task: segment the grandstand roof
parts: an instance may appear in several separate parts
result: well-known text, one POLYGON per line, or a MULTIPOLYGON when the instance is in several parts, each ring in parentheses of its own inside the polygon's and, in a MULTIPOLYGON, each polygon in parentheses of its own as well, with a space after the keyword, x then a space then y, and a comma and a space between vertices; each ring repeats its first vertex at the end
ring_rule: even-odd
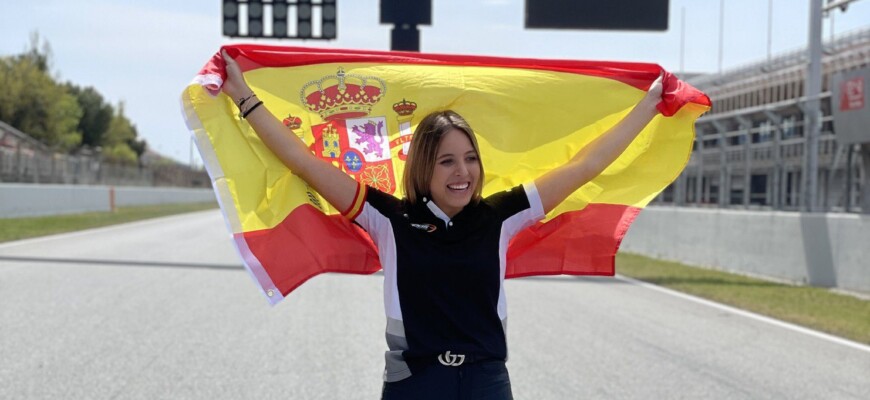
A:
MULTIPOLYGON (((790 51, 774 56, 769 60, 757 61, 714 74, 706 74, 694 77, 688 77, 686 81, 697 88, 701 89, 751 77, 772 73, 777 71, 807 64, 808 60, 806 47, 790 51)), ((865 59, 870 59, 870 27, 848 32, 840 35, 833 40, 823 43, 823 63, 836 55, 851 52, 862 53, 865 59)))

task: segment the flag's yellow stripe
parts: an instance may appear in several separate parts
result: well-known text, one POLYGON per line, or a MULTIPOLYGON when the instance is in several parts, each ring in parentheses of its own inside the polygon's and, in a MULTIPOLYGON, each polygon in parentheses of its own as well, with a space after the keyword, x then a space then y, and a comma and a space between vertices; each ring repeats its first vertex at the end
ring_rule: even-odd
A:
MULTIPOLYGON (((302 127, 297 130, 307 144, 314 142, 310 127, 323 122, 320 116, 305 109, 299 104, 300 90, 306 83, 334 73, 342 66, 347 74, 374 76, 387 82, 386 92, 370 113, 371 117, 385 116, 391 140, 398 138, 398 117, 391 106, 405 99, 418 105, 411 122, 413 129, 423 116, 437 109, 454 109, 467 119, 478 135, 487 178, 484 194, 496 192, 534 179, 571 158, 576 152, 618 122, 645 95, 642 90, 610 79, 558 72, 489 67, 347 64, 321 64, 299 67, 257 69, 246 74, 246 79, 272 113, 282 119, 291 114, 302 119, 302 127)), ((246 122, 237 120, 235 105, 226 96, 212 97, 196 85, 190 85, 190 98, 207 131, 236 202, 235 206, 244 232, 275 227, 296 207, 302 204, 319 205, 326 213, 339 213, 311 191, 302 180, 291 173, 259 140, 246 122)), ((669 181, 662 180, 676 176, 685 164, 690 153, 693 122, 706 108, 690 104, 670 119, 658 115, 622 156, 601 175, 575 193, 550 215, 582 207, 591 202, 620 204, 643 208, 669 181)), ((404 164, 397 156, 400 146, 392 149, 396 183, 399 188, 404 164)))

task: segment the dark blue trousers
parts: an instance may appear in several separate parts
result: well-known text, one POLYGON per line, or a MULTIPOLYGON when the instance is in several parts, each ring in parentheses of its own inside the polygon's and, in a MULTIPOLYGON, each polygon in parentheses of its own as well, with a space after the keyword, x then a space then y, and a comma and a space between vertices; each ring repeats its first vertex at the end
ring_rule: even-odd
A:
POLYGON ((513 400, 509 376, 504 361, 494 360, 461 365, 457 367, 451 366, 445 366, 435 362, 408 378, 397 382, 385 382, 382 395, 382 400, 402 400, 406 399, 425 400, 513 400))

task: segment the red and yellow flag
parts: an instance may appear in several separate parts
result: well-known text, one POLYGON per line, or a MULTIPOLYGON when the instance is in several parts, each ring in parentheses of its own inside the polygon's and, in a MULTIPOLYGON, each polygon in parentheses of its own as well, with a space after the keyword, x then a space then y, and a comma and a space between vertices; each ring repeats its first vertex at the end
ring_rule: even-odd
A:
MULTIPOLYGON (((616 124, 638 103, 653 80, 664 71, 654 64, 526 59, 248 45, 224 47, 238 62, 249 85, 275 115, 317 155, 363 183, 399 197, 403 196, 400 183, 409 141, 418 122, 433 110, 451 109, 464 116, 476 132, 486 173, 484 196, 528 182, 570 159, 577 151, 616 124)), ((236 245, 248 270, 273 305, 312 276, 327 272, 370 274, 380 269, 376 249, 365 232, 339 215, 324 199, 273 155, 239 114, 232 100, 218 92, 225 77, 224 64, 218 51, 183 92, 184 113, 204 161, 236 245)), ((600 175, 576 191, 541 222, 517 235, 509 246, 507 277, 558 274, 585 275, 614 275, 614 257, 626 231, 638 212, 679 175, 691 155, 695 120, 710 107, 709 97, 666 73, 661 111, 622 155, 600 175)))

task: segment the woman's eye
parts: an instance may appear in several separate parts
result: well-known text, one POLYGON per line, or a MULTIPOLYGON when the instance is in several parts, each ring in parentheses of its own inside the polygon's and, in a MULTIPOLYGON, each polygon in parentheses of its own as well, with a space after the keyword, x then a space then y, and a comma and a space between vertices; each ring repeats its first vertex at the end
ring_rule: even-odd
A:
POLYGON ((475 162, 479 159, 478 158, 477 156, 470 156, 466 158, 466 161, 471 162, 475 162))
POLYGON ((451 159, 447 159, 440 162, 441 165, 451 165, 453 162, 453 160, 451 159))

